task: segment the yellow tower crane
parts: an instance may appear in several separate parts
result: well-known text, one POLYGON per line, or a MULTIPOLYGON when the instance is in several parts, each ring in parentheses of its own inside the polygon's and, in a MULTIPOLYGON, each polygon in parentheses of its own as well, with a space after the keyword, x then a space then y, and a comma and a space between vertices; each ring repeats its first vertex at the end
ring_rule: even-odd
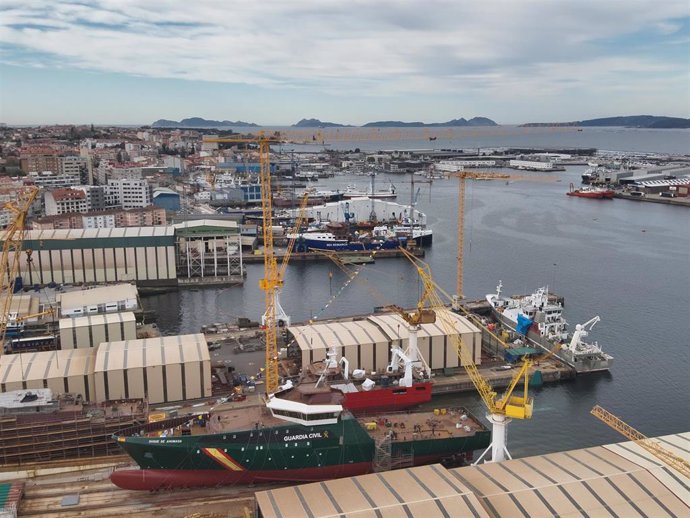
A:
POLYGON ((264 244, 264 276, 259 283, 260 288, 265 291, 265 305, 266 309, 264 321, 266 348, 266 362, 265 371, 266 391, 267 395, 273 395, 279 388, 276 307, 276 293, 283 285, 283 280, 280 275, 275 255, 273 243, 272 222, 273 211, 272 206, 270 158, 270 145, 283 142, 279 135, 268 136, 261 132, 257 136, 219 137, 203 137, 204 142, 247 144, 254 144, 258 146, 260 158, 260 176, 262 207, 262 233, 264 244))
MULTIPOLYGON (((278 270, 278 277, 281 281, 284 281, 286 270, 293 252, 295 243, 302 226, 307 219, 306 209, 309 197, 307 192, 305 193, 300 203, 297 216, 294 223, 293 233, 293 237, 288 240, 288 244, 280 266, 278 270)), ((291 325, 290 318, 284 310, 280 302, 280 294, 281 288, 276 288, 275 293, 275 304, 274 302, 276 324, 282 323, 287 326, 291 325)), ((266 313, 262 317, 262 325, 266 325, 266 313)))
POLYGON ((433 311, 443 326, 444 330, 459 356, 461 363, 479 394, 488 412, 487 417, 492 425, 492 443, 477 461, 478 464, 490 451, 492 461, 497 462, 511 457, 507 449, 507 426, 512 419, 528 419, 532 417, 533 401, 528 392, 530 369, 534 361, 545 359, 554 354, 554 350, 539 358, 524 358, 519 368, 515 372, 507 388, 500 397, 479 371, 469 350, 463 344, 450 310, 441 300, 428 265, 405 249, 401 249, 406 258, 413 264, 424 286, 424 290, 429 306, 428 311, 433 311), (523 385, 522 395, 513 395, 521 380, 523 385))
POLYGON ((454 303, 455 307, 459 305, 459 301, 464 298, 463 284, 464 272, 464 246, 465 240, 464 233, 466 180, 497 180, 501 179, 508 180, 547 181, 554 181, 555 179, 551 177, 535 176, 520 176, 490 171, 482 171, 464 170, 449 174, 458 178, 459 185, 458 190, 457 236, 457 266, 456 295, 457 299, 454 303))
POLYGON ((606 424, 646 450, 666 464, 672 467, 690 479, 690 461, 680 457, 662 446, 657 442, 647 437, 640 432, 600 406, 596 405, 591 409, 591 414, 598 418, 606 424))
POLYGON ((14 219, 1 236, 3 242, 2 255, 0 262, 1 275, 0 282, 0 289, 2 293, 2 308, 0 308, 0 343, 4 343, 7 329, 10 324, 10 314, 16 279, 20 270, 20 262, 27 216, 32 205, 36 198, 39 191, 37 187, 22 189, 18 194, 16 202, 7 202, 3 208, 10 211, 14 214, 14 219))

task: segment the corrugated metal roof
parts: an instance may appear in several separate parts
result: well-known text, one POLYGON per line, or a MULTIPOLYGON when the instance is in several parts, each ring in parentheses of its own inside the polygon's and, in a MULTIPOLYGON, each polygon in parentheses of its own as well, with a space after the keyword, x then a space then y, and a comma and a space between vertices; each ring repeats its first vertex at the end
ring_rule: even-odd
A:
POLYGON ((300 326, 289 326, 288 331, 294 336, 301 350, 308 350, 327 349, 333 345, 340 346, 356 345, 363 343, 388 343, 389 339, 375 324, 367 320, 322 323, 300 326))
POLYGON ((133 312, 125 312, 98 314, 71 318, 63 318, 59 320, 59 326, 60 330, 82 327, 88 327, 98 325, 117 323, 135 322, 136 318, 133 312))
POLYGON ((86 348, 82 349, 75 349, 3 355, 0 359, 0 383, 8 383, 26 381, 32 381, 64 377, 89 375, 92 371, 93 358, 96 352, 92 349, 86 348))
MULTIPOLYGON (((645 450, 632 442, 583 449, 497 463, 454 469, 449 472, 462 483, 471 489, 490 513, 495 516, 525 517, 544 516, 584 516, 657 517, 690 516, 690 481, 671 468, 665 466, 645 450)), ((690 433, 657 439, 666 447, 690 460, 690 433)))
POLYGON ((171 226, 158 226, 154 227, 129 227, 119 228, 79 229, 58 229, 36 230, 29 230, 25 232, 24 240, 68 240, 90 238, 129 237, 152 236, 173 236, 175 229, 171 226))
MULTIPOLYGON (((622 443, 447 470, 439 465, 413 468, 259 492, 255 496, 262 518, 283 518, 307 516, 311 518, 416 517, 429 518, 458 516, 524 518, 560 516, 633 518, 638 517, 671 517, 690 516, 690 480, 634 443, 622 443)), ((664 447, 690 461, 690 432, 656 438, 664 447)))
POLYGON ((203 334, 181 335, 102 343, 97 350, 94 372, 178 364, 189 362, 210 361, 210 357, 206 340, 203 334))
POLYGON ((377 518, 420 517, 425 518, 443 517, 448 518, 463 518, 471 516, 479 518, 490 518, 471 491, 448 475, 447 471, 440 465, 432 465, 401 470, 328 481, 266 491, 256 493, 256 499, 263 518, 286 518, 299 517, 322 518, 328 517, 377 518))
MULTIPOLYGON (((40 299, 29 294, 20 294, 18 293, 13 295, 10 304, 9 313, 16 313, 18 316, 23 317, 31 314, 35 314, 39 312, 40 299)), ((1 303, 3 308, 6 303, 7 294, 1 299, 0 305, 1 303)))
POLYGON ((127 300, 136 299, 138 291, 135 285, 124 283, 99 287, 83 290, 70 291, 58 294, 58 300, 60 304, 61 311, 69 310, 82 307, 115 302, 127 300))
MULTIPOLYGON (((288 330, 294 337, 301 350, 309 350, 326 349, 333 345, 344 346, 372 343, 385 343, 398 340, 407 340, 409 336, 408 325, 399 315, 392 313, 379 313, 360 320, 322 323, 298 326, 290 326, 288 330)), ((435 324, 422 324, 418 336, 423 337, 445 336, 446 332, 438 320, 435 324)), ((463 333, 469 332, 476 333, 480 332, 478 328, 461 316, 451 312, 450 314, 456 323, 456 327, 463 333)))

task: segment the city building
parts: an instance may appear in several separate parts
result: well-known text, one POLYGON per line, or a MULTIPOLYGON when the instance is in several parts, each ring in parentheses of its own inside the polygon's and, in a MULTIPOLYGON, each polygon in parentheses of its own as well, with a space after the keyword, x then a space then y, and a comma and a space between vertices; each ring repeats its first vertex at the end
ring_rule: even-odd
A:
POLYGON ((172 189, 159 187, 153 190, 153 204, 158 207, 171 211, 179 211, 181 206, 180 199, 180 194, 173 190, 172 189))
POLYGON ((59 172, 59 151, 50 146, 31 146, 21 148, 20 153, 20 164, 21 168, 24 173, 48 171, 55 173, 59 172))
POLYGON ((123 179, 109 180, 107 186, 107 195, 115 202, 110 206, 117 205, 124 209, 141 208, 151 205, 151 190, 147 181, 140 179, 123 179))
POLYGON ((146 208, 132 209, 113 209, 102 211, 82 213, 68 213, 40 218, 33 220, 32 225, 33 230, 78 229, 133 227, 162 226, 167 224, 166 210, 159 207, 151 206, 146 208))
POLYGON ((88 209, 88 205, 86 193, 82 190, 66 188, 61 188, 45 192, 45 214, 49 216, 75 212, 86 212, 88 209))
POLYGON ((56 173, 49 171, 45 171, 41 172, 30 172, 27 176, 27 182, 40 187, 49 188, 60 188, 77 186, 81 184, 81 177, 79 171, 75 174, 71 172, 63 173, 56 173))

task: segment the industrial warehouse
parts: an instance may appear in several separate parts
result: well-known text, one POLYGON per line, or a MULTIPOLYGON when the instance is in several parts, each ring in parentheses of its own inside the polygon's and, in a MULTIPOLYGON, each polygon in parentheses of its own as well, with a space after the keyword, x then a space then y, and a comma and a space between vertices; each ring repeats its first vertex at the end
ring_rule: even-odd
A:
MULTIPOLYGON (((404 350, 409 346, 409 326, 399 315, 391 313, 380 313, 357 319, 338 320, 329 322, 290 326, 286 331, 295 339, 291 350, 299 349, 293 355, 300 354, 302 367, 325 359, 328 349, 334 346, 340 357, 345 357, 355 368, 384 373, 391 359, 391 347, 396 346, 404 350)), ((465 356, 462 363, 453 343, 448 339, 449 333, 438 323, 421 324, 418 333, 418 349, 432 370, 452 369, 464 365, 465 356)), ((454 327, 469 355, 477 365, 481 364, 481 330, 459 314, 451 313, 454 327)))
POLYGON ((115 400, 146 400, 152 404, 201 398, 211 396, 211 368, 207 344, 203 335, 197 334, 137 340, 130 340, 102 343, 95 348, 84 348, 5 355, 0 358, 0 387, 3 392, 36 389, 51 389, 55 396, 70 394, 78 395, 85 401, 99 403, 115 400))
MULTIPOLYGON (((25 285, 76 285, 88 283, 104 283, 135 282, 140 288, 168 288, 186 284, 243 283, 244 277, 239 230, 235 222, 201 220, 170 226, 57 230, 30 230, 25 232, 23 249, 19 263, 19 272, 25 285)), ((15 251, 10 251, 8 260, 13 262, 15 251)))

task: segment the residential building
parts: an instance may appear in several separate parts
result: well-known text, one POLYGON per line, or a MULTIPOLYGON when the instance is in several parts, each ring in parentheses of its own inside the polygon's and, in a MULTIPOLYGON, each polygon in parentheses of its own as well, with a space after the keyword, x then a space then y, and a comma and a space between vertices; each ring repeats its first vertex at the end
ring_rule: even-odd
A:
POLYGON ((70 187, 80 185, 81 179, 79 172, 75 174, 71 172, 67 173, 59 173, 57 174, 50 171, 45 171, 41 172, 32 172, 28 173, 27 180, 39 187, 50 188, 70 187))
MULTIPOLYGON (((145 227, 167 225, 166 210, 159 207, 152 206, 147 208, 126 210, 117 209, 98 212, 76 213, 70 213, 44 217, 33 220, 32 225, 33 230, 81 229, 113 228, 139 226, 145 227)), ((0 212, 0 223, 3 217, 0 212)))
POLYGON ((118 180, 109 180, 107 186, 107 196, 117 201, 112 205, 117 205, 124 209, 137 208, 142 208, 151 205, 151 190, 147 180, 121 179, 118 180))
POLYGON ((63 188, 45 192, 45 208, 47 216, 58 215, 73 212, 86 212, 88 208, 86 193, 82 190, 63 188))
POLYGON ((48 171, 53 173, 57 173, 59 169, 59 162, 58 151, 52 147, 48 146, 31 146, 20 149, 20 162, 21 168, 24 173, 48 171))
POLYGON ((59 158, 59 164, 58 173, 62 175, 69 175, 81 178, 86 172, 88 168, 87 163, 87 159, 81 156, 63 156, 59 158))

